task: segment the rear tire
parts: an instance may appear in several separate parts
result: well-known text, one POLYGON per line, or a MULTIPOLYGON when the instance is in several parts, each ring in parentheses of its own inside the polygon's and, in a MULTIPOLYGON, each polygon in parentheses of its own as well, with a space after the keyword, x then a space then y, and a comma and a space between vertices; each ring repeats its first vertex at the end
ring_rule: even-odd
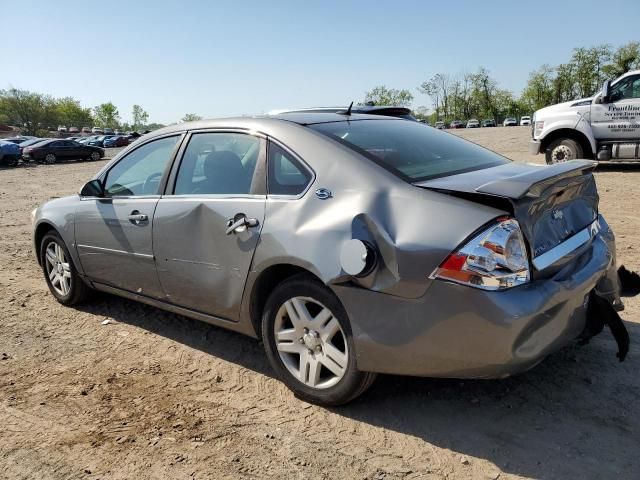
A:
POLYGON ((51 231, 44 236, 40 245, 40 260, 45 280, 50 291, 59 303, 68 306, 79 304, 84 301, 89 297, 91 289, 78 274, 77 270, 74 264, 71 256, 63 240, 57 232, 51 231))
POLYGON ((47 153, 49 154, 46 154, 43 160, 44 160, 44 163, 49 164, 49 165, 54 164, 57 162, 57 158, 55 154, 51 153, 47 153))
POLYGON ((376 378, 376 374, 359 371, 356 366, 356 354, 347 313, 331 290, 309 275, 301 274, 286 280, 275 288, 267 301, 262 318, 262 337, 269 362, 279 377, 296 396, 308 402, 324 406, 335 406, 347 403, 365 392, 376 378))
POLYGON ((546 162, 550 165, 561 163, 576 159, 583 158, 583 150, 581 145, 573 139, 563 138, 552 141, 545 151, 546 162))

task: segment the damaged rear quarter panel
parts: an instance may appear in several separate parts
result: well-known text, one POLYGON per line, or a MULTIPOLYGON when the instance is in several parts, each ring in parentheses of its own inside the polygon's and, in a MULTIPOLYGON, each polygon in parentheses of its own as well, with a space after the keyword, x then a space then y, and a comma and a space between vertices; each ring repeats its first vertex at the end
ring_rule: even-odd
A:
POLYGON ((419 298, 425 293, 431 282, 429 276, 448 254, 476 230, 506 212, 465 200, 410 185, 365 158, 334 142, 327 142, 325 137, 317 138, 319 134, 306 129, 307 135, 297 135, 296 139, 304 138, 304 142, 287 145, 315 169, 316 177, 314 183, 303 197, 298 199, 268 198, 260 242, 256 250, 248 284, 249 290, 258 275, 268 267, 279 264, 291 264, 307 269, 327 284, 346 284, 406 298, 419 298), (362 279, 345 275, 340 264, 340 253, 343 243, 353 238, 363 240, 374 246, 378 261, 372 272, 362 279), (319 188, 327 188, 333 193, 331 198, 322 200, 313 193, 319 188))

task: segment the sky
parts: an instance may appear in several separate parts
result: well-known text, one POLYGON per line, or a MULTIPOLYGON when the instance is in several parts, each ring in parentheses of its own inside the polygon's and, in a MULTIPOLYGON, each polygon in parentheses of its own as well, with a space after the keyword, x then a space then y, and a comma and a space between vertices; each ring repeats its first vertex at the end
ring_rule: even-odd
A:
POLYGON ((615 47, 640 38, 640 0, 589 1, 501 1, 347 1, 188 1, 122 1, 71 3, 46 0, 22 0, 17 11, 2 20, 2 65, 0 69, 0 89, 14 87, 62 97, 71 95, 88 108, 110 100, 118 107, 122 120, 131 121, 131 106, 139 103, 149 114, 150 122, 176 123, 185 113, 195 113, 206 118, 265 113, 273 109, 318 106, 339 106, 362 100, 366 91, 378 85, 410 90, 415 96, 413 107, 430 106, 430 99, 416 90, 420 84, 437 73, 474 72, 480 65, 488 68, 501 85, 519 95, 531 71, 546 63, 554 65, 569 60, 573 48, 608 43, 615 47))

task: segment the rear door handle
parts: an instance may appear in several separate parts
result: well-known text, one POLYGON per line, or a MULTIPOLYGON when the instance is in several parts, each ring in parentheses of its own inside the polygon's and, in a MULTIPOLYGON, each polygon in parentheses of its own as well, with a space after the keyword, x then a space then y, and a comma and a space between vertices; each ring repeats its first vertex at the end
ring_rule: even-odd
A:
POLYGON ((137 210, 135 210, 131 212, 131 213, 128 217, 129 221, 130 221, 135 224, 139 224, 143 222, 147 222, 149 217, 145 214, 141 213, 137 210))
POLYGON ((226 224, 226 234, 229 235, 233 233, 241 233, 247 230, 248 227, 253 227, 258 226, 259 222, 256 218, 248 218, 243 214, 236 214, 233 218, 228 220, 226 224))

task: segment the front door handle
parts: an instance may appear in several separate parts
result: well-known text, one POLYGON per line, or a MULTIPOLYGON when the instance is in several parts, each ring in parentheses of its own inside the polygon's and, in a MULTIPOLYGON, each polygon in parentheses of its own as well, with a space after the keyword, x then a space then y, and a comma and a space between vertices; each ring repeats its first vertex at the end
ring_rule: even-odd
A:
POLYGON ((233 233, 241 233, 247 230, 248 227, 255 227, 259 225, 259 221, 254 218, 248 218, 243 214, 236 214, 233 218, 228 220, 226 224, 226 234, 229 235, 233 233))
POLYGON ((131 212, 131 213, 128 217, 129 221, 137 225, 141 224, 143 222, 147 222, 149 217, 145 214, 141 213, 137 210, 135 210, 131 212))

